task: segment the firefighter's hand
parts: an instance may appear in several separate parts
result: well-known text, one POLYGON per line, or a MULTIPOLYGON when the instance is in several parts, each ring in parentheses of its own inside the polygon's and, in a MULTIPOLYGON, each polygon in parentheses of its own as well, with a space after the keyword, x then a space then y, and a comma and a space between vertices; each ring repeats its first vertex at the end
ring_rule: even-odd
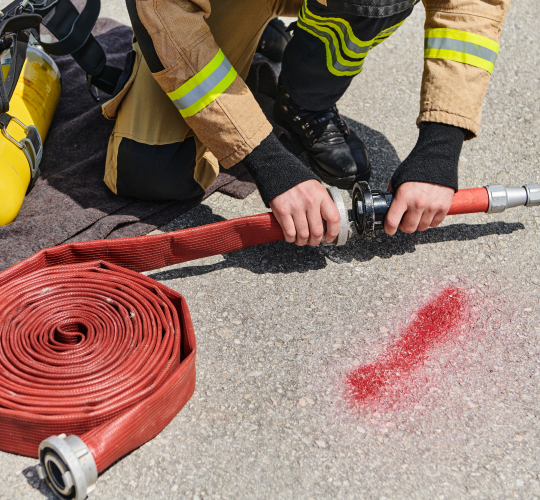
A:
POLYGON ((337 208, 326 190, 321 183, 315 180, 308 180, 297 185, 273 199, 269 204, 283 231, 286 241, 301 246, 308 244, 314 247, 321 242, 324 231, 322 219, 326 220, 327 228, 325 238, 328 242, 332 241, 337 237, 340 227, 340 216, 337 208))
POLYGON ((406 182, 399 187, 385 219, 384 228, 387 234, 394 235, 399 227, 404 233, 412 233, 417 230, 424 231, 430 227, 436 227, 444 220, 451 206, 455 189, 437 184, 418 182, 406 182))

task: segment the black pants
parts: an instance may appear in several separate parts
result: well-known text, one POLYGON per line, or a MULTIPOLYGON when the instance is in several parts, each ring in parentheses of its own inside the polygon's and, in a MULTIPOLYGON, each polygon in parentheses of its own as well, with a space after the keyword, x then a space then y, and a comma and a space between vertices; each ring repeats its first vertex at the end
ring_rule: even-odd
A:
POLYGON ((400 13, 381 18, 370 18, 341 13, 322 6, 315 0, 307 0, 303 7, 292 39, 287 46, 284 54, 281 77, 286 90, 294 102, 300 106, 312 111, 324 110, 334 105, 346 91, 355 75, 346 73, 359 73, 365 57, 371 48, 388 38, 411 13, 412 7, 400 13), (354 36, 351 37, 347 27, 351 29, 354 36), (344 64, 339 60, 345 60, 349 65, 344 64), (358 40, 366 43, 358 45, 358 40))
POLYGON ((123 138, 118 149, 117 170, 117 194, 121 196, 129 196, 144 200, 153 201, 182 200, 195 197, 205 193, 200 185, 193 178, 196 161, 196 147, 193 137, 189 137, 183 142, 164 145, 153 145, 143 144, 127 138, 123 138))

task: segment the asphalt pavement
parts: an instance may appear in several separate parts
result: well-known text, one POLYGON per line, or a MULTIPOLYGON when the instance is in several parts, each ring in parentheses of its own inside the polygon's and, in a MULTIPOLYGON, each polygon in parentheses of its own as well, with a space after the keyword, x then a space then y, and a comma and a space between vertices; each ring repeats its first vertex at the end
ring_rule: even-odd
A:
MULTIPOLYGON (((279 242, 145 273, 186 296, 194 323, 198 343, 196 392, 189 403, 157 438, 145 444, 100 474, 92 499, 288 499, 351 498, 382 499, 540 498, 540 406, 538 402, 540 371, 540 209, 517 208, 498 215, 469 215, 448 217, 440 228, 413 235, 379 236, 369 242, 355 240, 340 249, 302 248, 279 242), (431 345, 415 368, 390 382, 392 395, 370 404, 350 400, 346 380, 350 371, 373 361, 404 335, 417 310, 447 288, 460 289, 471 316, 460 324, 460 334, 431 345)), ((540 2, 514 0, 502 36, 501 49, 484 103, 481 136, 465 144, 460 163, 460 188, 497 184, 516 186, 540 181, 539 161, 540 151, 540 58, 536 43, 540 29, 540 2)), ((342 114, 365 138, 374 167, 373 187, 385 188, 393 170, 414 146, 423 60, 423 8, 421 4, 398 32, 374 50, 339 105, 342 114)), ((36 460, 0 452, 0 500, 52 497, 35 473, 36 460)), ((257 192, 241 201, 216 193, 203 204, 161 229, 167 231, 266 211, 257 192)), ((102 15, 128 21, 121 1, 106 1, 102 15)))

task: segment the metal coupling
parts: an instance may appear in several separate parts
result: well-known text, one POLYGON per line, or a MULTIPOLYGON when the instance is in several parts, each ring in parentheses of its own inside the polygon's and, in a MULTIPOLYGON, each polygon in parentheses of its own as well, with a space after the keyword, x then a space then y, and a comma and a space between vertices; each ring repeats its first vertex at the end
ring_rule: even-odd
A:
POLYGON ((536 184, 529 184, 522 187, 505 187, 501 185, 495 185, 485 186, 488 193, 489 204, 487 213, 499 213, 505 211, 506 209, 521 206, 540 206, 540 185, 536 184))
POLYGON ((37 468, 37 472, 40 479, 45 479, 50 487, 61 500, 83 500, 95 489, 98 473, 94 459, 86 444, 78 436, 62 434, 58 436, 51 436, 40 443, 39 450, 40 463, 37 468))
MULTIPOLYGON (((346 244, 352 233, 349 222, 348 210, 347 210, 341 193, 337 187, 332 186, 326 189, 328 192, 335 204, 340 214, 340 229, 338 235, 331 243, 327 243, 323 237, 321 244, 323 246, 342 246, 346 244)), ((323 219, 323 225, 326 233, 326 224, 323 219)))
POLYGON ((540 184, 529 184, 524 186, 527 192, 527 200, 526 207, 535 206, 540 206, 540 184))

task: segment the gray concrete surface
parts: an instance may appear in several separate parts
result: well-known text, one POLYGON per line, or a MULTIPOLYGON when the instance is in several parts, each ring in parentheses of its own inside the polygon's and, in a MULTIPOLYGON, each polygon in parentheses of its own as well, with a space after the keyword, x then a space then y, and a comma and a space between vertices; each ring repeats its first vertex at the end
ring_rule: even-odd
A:
MULTIPOLYGON (((157 499, 180 498, 192 500, 247 498, 273 499, 358 498, 381 499, 540 498, 539 430, 540 324, 540 209, 520 209, 495 216, 478 215, 448 218, 440 228, 413 235, 381 236, 369 243, 355 241, 343 249, 297 248, 282 242, 149 272, 150 276, 187 296, 198 340, 198 381, 194 397, 160 436, 131 453, 102 474, 91 498, 157 499), (343 379, 347 371, 374 358, 408 321, 408 314, 446 283, 460 284, 476 299, 480 321, 464 332, 459 341, 437 348, 396 409, 351 407, 344 396, 343 379)), ((512 185, 539 181, 540 82, 537 70, 540 63, 536 42, 540 27, 540 3, 526 0, 514 0, 503 34, 501 51, 485 101, 481 137, 465 145, 461 161, 460 187, 473 187, 495 182, 512 185)), ((420 7, 397 33, 369 55, 365 68, 340 103, 341 112, 364 134, 375 167, 374 186, 384 188, 395 165, 407 155, 418 137, 415 125, 422 66, 424 8, 420 7)), ((36 460, 0 453, 0 499, 38 499, 51 495, 35 475, 36 460)), ((242 202, 218 194, 162 230, 171 230, 264 211, 257 193, 242 202)), ((124 20, 119 3, 107 1, 103 9, 124 20)))

